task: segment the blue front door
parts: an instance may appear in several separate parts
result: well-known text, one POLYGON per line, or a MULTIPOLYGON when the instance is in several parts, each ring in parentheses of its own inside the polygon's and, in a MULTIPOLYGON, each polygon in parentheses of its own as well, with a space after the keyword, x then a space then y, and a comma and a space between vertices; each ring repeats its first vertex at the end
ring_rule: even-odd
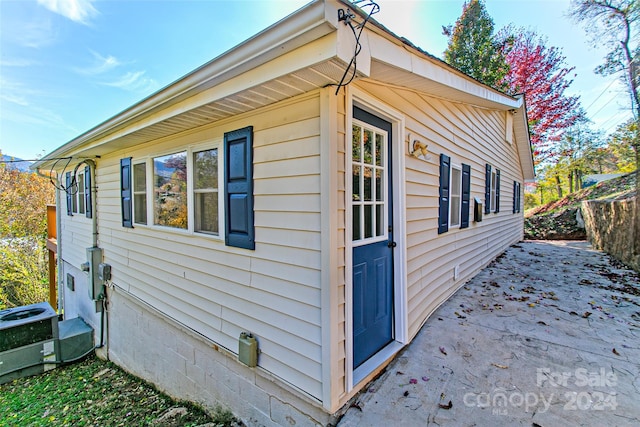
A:
POLYGON ((355 106, 353 111, 352 166, 353 177, 352 198, 353 289, 353 368, 356 368, 388 344, 394 339, 393 286, 393 249, 395 245, 393 238, 391 171, 390 164, 391 124, 355 106))

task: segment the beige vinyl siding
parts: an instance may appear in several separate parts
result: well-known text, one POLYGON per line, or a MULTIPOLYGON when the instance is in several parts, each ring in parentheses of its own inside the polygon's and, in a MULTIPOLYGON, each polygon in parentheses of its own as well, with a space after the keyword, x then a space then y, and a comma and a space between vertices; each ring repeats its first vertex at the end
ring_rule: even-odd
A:
POLYGON ((60 232, 59 241, 61 242, 59 248, 59 256, 61 260, 74 266, 79 269, 81 264, 87 261, 86 248, 92 247, 92 220, 83 214, 75 214, 72 216, 67 215, 66 204, 66 193, 63 191, 59 191, 58 208, 62 210, 61 215, 60 232))
MULTIPOLYGON (((97 179, 99 187, 98 210, 100 221, 100 244, 104 248, 105 260, 113 265, 113 282, 167 315, 233 352, 237 352, 239 332, 248 331, 258 338, 260 349, 259 366, 316 398, 321 398, 320 227, 319 95, 315 92, 228 120, 105 156, 99 160, 97 179), (207 148, 207 143, 217 144, 221 151, 224 133, 250 125, 254 127, 254 193, 256 250, 252 251, 225 246, 223 238, 152 226, 135 225, 132 229, 121 227, 119 159, 132 156, 133 163, 167 153, 181 151, 194 146, 207 148)), ((219 228, 224 231, 224 217, 219 228)))
POLYGON ((427 161, 407 156, 405 172, 406 188, 406 214, 408 326, 409 337, 414 337, 430 314, 460 286, 511 244, 522 239, 522 214, 512 214, 513 180, 523 181, 516 146, 505 141, 505 113, 439 99, 407 90, 360 82, 360 86, 373 96, 405 114, 405 131, 411 133, 412 137, 428 144, 430 157, 427 161), (471 170, 470 227, 463 229, 454 228, 438 236, 437 229, 439 197, 439 157, 441 153, 449 155, 453 164, 470 164, 471 170), (473 199, 477 196, 484 204, 485 172, 486 162, 501 171, 500 194, 500 213, 484 214, 482 223, 473 222, 473 199), (454 281, 454 269, 458 265, 459 277, 454 281))

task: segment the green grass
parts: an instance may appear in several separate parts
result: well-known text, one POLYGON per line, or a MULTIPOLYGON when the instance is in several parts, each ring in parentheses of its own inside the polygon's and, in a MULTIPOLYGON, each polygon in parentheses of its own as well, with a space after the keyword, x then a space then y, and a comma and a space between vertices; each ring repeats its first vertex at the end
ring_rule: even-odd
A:
POLYGON ((164 427, 183 426, 196 426, 212 422, 217 426, 237 426, 235 418, 230 412, 219 408, 210 416, 197 406, 184 402, 176 402, 147 383, 123 371, 112 363, 92 357, 79 363, 59 368, 40 375, 18 379, 0 386, 0 426, 160 426, 164 427))

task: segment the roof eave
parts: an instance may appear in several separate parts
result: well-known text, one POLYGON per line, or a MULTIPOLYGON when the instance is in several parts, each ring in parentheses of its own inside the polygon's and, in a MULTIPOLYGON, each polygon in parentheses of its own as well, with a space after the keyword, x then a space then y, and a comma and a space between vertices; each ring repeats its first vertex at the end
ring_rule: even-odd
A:
POLYGON ((228 79, 240 74, 248 68, 256 67, 267 62, 277 56, 283 55, 311 41, 335 31, 337 24, 337 18, 328 13, 328 9, 322 0, 315 0, 300 9, 236 46, 135 104, 89 130, 56 149, 32 165, 33 170, 40 168, 54 159, 66 156, 87 142, 108 134, 116 129, 145 115, 187 98, 200 90, 214 85, 221 79, 228 79))

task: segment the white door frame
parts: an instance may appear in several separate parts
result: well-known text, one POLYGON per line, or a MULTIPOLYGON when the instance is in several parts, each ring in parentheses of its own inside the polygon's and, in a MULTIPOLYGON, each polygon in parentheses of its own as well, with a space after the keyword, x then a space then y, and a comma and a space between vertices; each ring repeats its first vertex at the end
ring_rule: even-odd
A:
POLYGON ((388 345, 357 368, 353 370, 353 311, 352 278, 353 274, 352 261, 353 248, 351 240, 352 232, 351 228, 352 220, 351 200, 352 194, 352 179, 345 179, 345 302, 346 371, 347 391, 351 391, 360 382, 405 345, 408 341, 408 324, 406 278, 406 254, 405 163, 405 155, 407 148, 405 141, 405 122, 404 115, 352 85, 347 87, 346 136, 345 177, 352 176, 352 153, 351 144, 352 138, 353 106, 356 105, 391 123, 392 127, 392 139, 389 143, 392 151, 392 178, 391 183, 393 191, 393 233, 397 245, 394 252, 394 340, 388 345))

